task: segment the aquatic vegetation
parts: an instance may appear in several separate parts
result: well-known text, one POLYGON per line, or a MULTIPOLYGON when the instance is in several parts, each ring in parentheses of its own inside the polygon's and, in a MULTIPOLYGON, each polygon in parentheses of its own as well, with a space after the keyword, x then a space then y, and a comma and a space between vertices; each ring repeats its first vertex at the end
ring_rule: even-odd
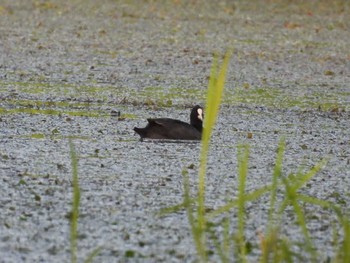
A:
MULTIPOLYGON (((335 214, 338 220, 337 224, 342 230, 343 241, 334 237, 336 244, 334 251, 334 257, 330 262, 348 262, 350 255, 350 223, 348 215, 336 204, 310 196, 301 193, 300 189, 309 183, 312 178, 327 165, 327 159, 323 159, 307 170, 300 169, 295 173, 286 176, 282 171, 284 154, 286 145, 285 138, 281 139, 277 149, 271 184, 246 192, 245 188, 248 176, 249 158, 249 145, 239 145, 237 153, 238 169, 238 195, 230 198, 225 205, 215 209, 207 209, 205 202, 205 181, 207 170, 207 159, 210 152, 209 148, 211 133, 218 115, 225 79, 225 75, 228 65, 229 56, 227 53, 219 73, 217 71, 217 60, 214 60, 209 84, 206 111, 206 117, 200 158, 201 162, 198 175, 198 190, 193 198, 190 194, 190 187, 187 169, 183 169, 184 185, 184 196, 181 204, 163 209, 160 214, 165 214, 185 209, 200 262, 207 262, 210 256, 214 254, 218 255, 222 262, 249 262, 248 257, 253 252, 259 255, 259 262, 265 263, 270 262, 292 262, 297 261, 320 262, 319 249, 313 242, 312 233, 307 229, 309 219, 304 208, 309 205, 330 211, 335 214), (265 233, 260 232, 256 241, 259 247, 246 239, 246 232, 249 226, 246 222, 247 212, 246 208, 249 203, 256 202, 268 195, 270 200, 267 212, 267 222, 265 227, 265 233), (294 241, 293 237, 287 237, 283 231, 286 218, 293 218, 301 233, 300 242, 294 241), (213 245, 215 250, 210 250, 213 245), (298 246, 298 252, 294 249, 298 246), (284 215, 288 213, 288 217, 284 215)), ((262 94, 266 91, 262 90, 257 92, 262 94)))
MULTIPOLYGON (((101 87, 93 85, 89 86, 80 86, 69 84, 60 85, 56 84, 50 84, 43 82, 0 82, 1 86, 0 91, 7 92, 7 88, 11 86, 15 86, 19 93, 36 97, 42 95, 48 96, 56 98, 55 102, 51 100, 29 99, 19 99, 14 96, 9 96, 3 100, 0 110, 0 114, 14 114, 18 113, 33 114, 44 114, 53 115, 66 114, 72 116, 104 117, 106 114, 101 108, 105 106, 124 105, 141 105, 161 107, 178 107, 182 105, 195 104, 199 101, 206 101, 206 94, 203 88, 150 86, 140 89, 125 87, 119 87, 107 86, 101 87), (117 95, 117 99, 110 99, 117 95)), ((269 108, 289 109, 295 107, 302 109, 315 109, 323 111, 348 111, 350 106, 345 99, 350 96, 349 92, 333 87, 324 92, 324 87, 314 86, 305 86, 306 93, 296 93, 291 89, 282 89, 267 85, 259 87, 252 86, 245 82, 242 86, 237 86, 233 89, 226 90, 224 96, 221 101, 221 104, 233 106, 241 105, 256 106, 263 106, 269 108)), ((279 80, 270 80, 273 82, 279 80)))

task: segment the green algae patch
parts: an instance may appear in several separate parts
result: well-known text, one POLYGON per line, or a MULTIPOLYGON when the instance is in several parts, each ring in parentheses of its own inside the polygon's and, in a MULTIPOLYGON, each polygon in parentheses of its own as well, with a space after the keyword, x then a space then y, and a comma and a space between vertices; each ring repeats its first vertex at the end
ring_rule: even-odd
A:
MULTIPOLYGON (((178 87, 150 86, 140 89, 124 87, 86 85, 81 86, 70 84, 57 84, 36 82, 10 82, 0 81, 2 92, 8 92, 8 88, 15 89, 17 94, 25 95, 28 94, 33 99, 16 99, 16 96, 9 96, 1 101, 5 102, 0 109, 0 114, 7 114, 20 112, 30 114, 47 114, 52 115, 65 114, 73 116, 102 117, 107 115, 98 109, 103 106, 140 105, 163 107, 175 107, 180 105, 197 104, 206 100, 206 93, 204 88, 178 87), (41 95, 45 95, 45 97, 50 97, 50 100, 40 100, 41 95)), ((297 107, 301 109, 319 109, 323 111, 333 111, 338 109, 339 111, 350 110, 350 106, 347 102, 350 97, 350 92, 345 91, 336 87, 330 87, 319 85, 315 86, 307 84, 301 84, 302 88, 297 91, 293 88, 279 88, 267 86, 255 87, 245 83, 241 86, 234 87, 226 89, 223 99, 223 104, 236 106, 238 105, 261 106, 271 108, 278 108, 285 109, 297 107)), ((136 117, 126 116, 122 118, 132 119, 136 117)), ((296 83, 290 83, 291 87, 296 83)))
POLYGON ((51 95, 57 97, 68 96, 72 95, 75 99, 82 98, 86 98, 86 96, 91 96, 97 99, 105 99, 107 94, 113 94, 120 89, 117 87, 106 86, 86 85, 78 85, 63 83, 48 83, 43 81, 41 82, 30 81, 26 82, 12 82, 0 81, 1 86, 0 90, 5 90, 5 88, 15 88, 17 93, 36 95, 44 94, 47 95, 51 95))
POLYGON ((45 135, 43 134, 38 133, 36 134, 32 134, 30 137, 30 138, 35 139, 44 139, 45 137, 45 135))
POLYGON ((151 102, 156 105, 160 106, 167 107, 173 106, 173 104, 183 104, 190 101, 205 101, 205 90, 201 89, 191 88, 169 87, 170 88, 163 87, 159 87, 147 87, 139 91, 135 90, 131 93, 134 97, 142 101, 151 102))
POLYGON ((39 114, 48 115, 64 115, 86 117, 104 117, 107 115, 96 111, 95 112, 77 111, 53 110, 55 109, 43 109, 23 108, 18 108, 12 109, 0 108, 0 114, 16 114, 21 113, 35 115, 39 114))
POLYGON ((129 113, 125 113, 121 114, 119 118, 120 120, 125 119, 138 119, 137 115, 129 113))
POLYGON ((50 101, 34 100, 6 99, 5 102, 10 105, 24 107, 35 108, 33 107, 39 108, 50 107, 54 107, 59 108, 57 107, 66 108, 79 108, 96 106, 100 106, 101 104, 102 103, 85 102, 81 102, 61 101, 50 101))
POLYGON ((285 109, 297 107, 301 109, 318 109, 324 111, 333 111, 338 108, 341 111, 349 110, 350 106, 346 102, 350 96, 350 92, 323 92, 317 89, 313 90, 309 89, 303 94, 294 94, 292 90, 283 90, 270 87, 249 88, 241 87, 237 87, 234 91, 225 95, 224 102, 226 104, 233 105, 237 105, 241 104, 246 105, 260 106, 285 109))

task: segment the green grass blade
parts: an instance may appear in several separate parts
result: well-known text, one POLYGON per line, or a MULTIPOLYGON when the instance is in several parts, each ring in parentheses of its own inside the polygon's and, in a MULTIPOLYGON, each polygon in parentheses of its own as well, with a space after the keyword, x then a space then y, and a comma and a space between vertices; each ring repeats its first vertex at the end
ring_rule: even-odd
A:
POLYGON ((342 262, 350 262, 350 223, 348 219, 347 219, 343 221, 342 226, 343 224, 344 239, 342 243, 340 255, 341 255, 342 262))
POLYGON ((280 217, 281 219, 281 214, 276 213, 275 209, 276 199, 278 187, 278 180, 282 173, 282 165, 285 148, 285 140, 286 139, 282 138, 279 143, 277 153, 275 165, 273 173, 271 189, 270 194, 270 205, 268 215, 268 225, 263 242, 262 247, 262 254, 260 260, 261 263, 269 263, 270 254, 273 253, 272 258, 278 257, 278 252, 279 250, 276 243, 278 242, 279 232, 279 223, 280 217), (276 216, 278 216, 278 221, 275 223, 276 216))
POLYGON ((228 263, 229 261, 229 253, 227 245, 228 245, 229 240, 226 239, 229 238, 230 238, 229 233, 229 229, 227 229, 227 223, 228 219, 225 217, 222 222, 224 229, 224 239, 222 243, 222 245, 214 230, 210 227, 207 228, 208 233, 209 231, 210 238, 212 241, 214 245, 221 262, 224 263, 228 263))
MULTIPOLYGON (((237 206, 238 206, 238 200, 236 199, 234 200, 228 201, 226 204, 212 211, 207 214, 207 218, 210 219, 214 218, 226 212, 228 212, 233 208, 237 206)), ((269 191, 270 191, 271 187, 270 186, 266 186, 259 189, 253 191, 247 194, 245 194, 245 200, 246 202, 250 202, 255 200, 257 199, 261 196, 269 191)))
POLYGON ((88 258, 83 262, 86 263, 92 263, 94 258, 100 253, 101 249, 101 247, 98 247, 92 251, 89 255, 88 258))
POLYGON ((317 256, 316 251, 313 245, 308 229, 307 229, 305 217, 302 209, 298 203, 296 199, 292 200, 292 205, 294 209, 297 219, 298 225, 300 226, 306 242, 306 248, 307 250, 310 254, 312 258, 313 262, 317 262, 316 260, 317 256))
POLYGON ((294 183, 294 187, 297 189, 301 188, 304 185, 314 177, 327 163, 329 161, 326 159, 324 159, 315 165, 315 166, 302 176, 301 177, 295 185, 294 183))
POLYGON ((276 197, 277 193, 278 185, 278 179, 281 175, 282 171, 282 165, 285 148, 285 140, 283 137, 279 142, 277 156, 273 174, 271 192, 270 200, 270 204, 268 220, 268 224, 269 226, 273 226, 273 217, 275 210, 276 197))
POLYGON ((70 150, 70 154, 72 170, 72 183, 73 187, 72 204, 72 208, 70 220, 70 233, 71 261, 72 263, 76 263, 77 261, 77 248, 78 226, 79 212, 80 198, 80 194, 78 174, 78 162, 75 149, 71 139, 69 141, 70 150))
MULTIPOLYGON (((186 209, 186 204, 187 203, 183 202, 182 203, 168 207, 162 208, 161 207, 160 211, 156 212, 156 214, 160 216, 164 216, 171 213, 176 213, 184 209, 186 209)), ((191 201, 192 205, 193 204, 195 203, 195 199, 192 198, 191 201)))
POLYGON ((287 240, 281 240, 281 250, 279 254, 281 254, 282 259, 274 261, 277 262, 275 263, 280 262, 292 263, 294 262, 293 257, 293 252, 291 250, 291 246, 288 242, 287 240), (282 260, 283 258, 283 262, 282 260))
POLYGON ((238 226, 237 239, 239 250, 239 257, 241 262, 247 262, 246 254, 247 254, 246 248, 245 235, 245 219, 246 215, 245 210, 245 205, 246 201, 245 196, 245 190, 246 180, 248 172, 249 152, 248 146, 238 146, 238 166, 239 178, 238 195, 237 199, 238 203, 238 226))
POLYGON ((215 55, 211 71, 207 94, 207 101, 205 109, 206 109, 205 115, 203 137, 203 141, 205 142, 210 140, 211 134, 216 122, 219 109, 222 97, 224 90, 224 88, 229 61, 232 53, 228 51, 225 56, 220 70, 221 71, 217 72, 218 63, 217 58, 215 55))
POLYGON ((232 240, 230 233, 230 220, 229 218, 225 218, 223 222, 223 253, 226 259, 228 260, 230 257, 231 240, 232 240))
POLYGON ((304 203, 308 203, 320 206, 320 207, 325 208, 336 209, 334 205, 330 202, 319 199, 312 197, 300 194, 298 194, 297 198, 299 201, 303 201, 304 203))
POLYGON ((203 234, 201 229, 199 229, 194 216, 193 206, 193 202, 190 197, 190 184, 188 176, 188 172, 184 169, 182 173, 183 174, 184 184, 184 206, 186 210, 187 217, 189 222, 192 234, 196 248, 198 254, 201 259, 204 260, 206 259, 206 248, 204 243, 203 242, 202 238, 203 234))
MULTIPOLYGON (((282 203, 284 204, 289 203, 293 207, 297 221, 297 223, 301 229, 303 235, 306 243, 306 249, 310 254, 312 256, 312 260, 315 262, 317 256, 308 231, 304 214, 302 209, 298 203, 298 196, 297 189, 294 185, 289 182, 287 178, 282 178, 282 182, 284 183, 286 191, 286 197, 285 202, 282 203)), ((281 209, 280 212, 284 212, 281 209)))

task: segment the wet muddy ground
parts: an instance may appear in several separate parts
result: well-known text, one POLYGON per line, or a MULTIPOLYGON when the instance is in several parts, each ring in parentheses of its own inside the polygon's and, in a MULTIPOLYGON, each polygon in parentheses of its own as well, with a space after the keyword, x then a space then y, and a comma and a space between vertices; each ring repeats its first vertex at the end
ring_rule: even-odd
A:
MULTIPOLYGON (((160 217, 155 214, 162 208, 181 203, 183 194, 182 171, 188 168, 191 183, 195 192, 200 143, 141 142, 132 129, 136 126, 145 126, 147 117, 171 117, 187 121, 193 104, 205 104, 205 95, 213 54, 232 47, 233 53, 227 78, 226 93, 212 141, 207 180, 207 206, 216 209, 237 192, 237 145, 249 143, 251 152, 247 192, 270 183, 278 142, 283 135, 287 142, 283 171, 285 175, 309 169, 323 158, 328 158, 329 162, 302 191, 306 194, 348 207, 350 200, 350 85, 350 42, 349 5, 340 1, 327 5, 322 1, 299 4, 287 4, 282 1, 222 1, 218 4, 192 1, 169 1, 166 5, 160 1, 72 1, 66 4, 59 1, 5 1, 0 2, 0 204, 0 262, 66 262, 70 260, 69 239, 69 217, 72 188, 68 139, 72 137, 79 159, 79 175, 81 191, 81 214, 79 220, 79 259, 83 260, 95 248, 102 247, 95 262, 192 262, 195 258, 195 251, 185 212, 160 217), (113 116, 112 112, 120 112, 120 116, 113 116)), ((324 260, 333 253, 332 239, 335 216, 328 212, 314 207, 307 207, 310 219, 309 228, 324 260)), ((264 230, 267 214, 267 196, 247 207, 248 240, 257 248, 258 244, 257 232, 264 230)), ((300 238, 300 231, 289 217, 284 232, 293 240, 300 238)))

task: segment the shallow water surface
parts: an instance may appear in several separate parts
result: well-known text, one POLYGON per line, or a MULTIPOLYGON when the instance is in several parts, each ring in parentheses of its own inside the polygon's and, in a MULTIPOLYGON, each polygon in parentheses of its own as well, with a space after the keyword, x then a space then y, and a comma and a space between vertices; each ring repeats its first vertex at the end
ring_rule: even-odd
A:
MULTIPOLYGON (((278 1, 267 3, 259 1, 220 1, 220 6, 213 1, 166 1, 103 1, 102 5, 92 1, 62 3, 58 1, 23 1, 3 0, 0 5, 0 161, 0 256, 1 262, 67 262, 70 258, 69 229, 72 189, 71 163, 68 143, 71 138, 77 152, 81 202, 79 223, 78 256, 80 261, 96 248, 102 248, 95 262, 194 262, 196 255, 186 214, 182 211, 161 217, 156 214, 160 209, 181 203, 183 196, 183 171, 188 170, 192 194, 196 193, 200 146, 198 142, 141 141, 132 129, 146 125, 146 118, 169 117, 189 122, 189 110, 196 104, 204 105, 213 53, 223 53, 228 48, 234 48, 226 83, 226 91, 216 129, 213 134, 208 163, 206 183, 206 202, 208 211, 217 208, 237 194, 237 146, 243 144, 251 146, 246 192, 270 184, 278 143, 281 137, 286 137, 286 150, 283 165, 283 176, 308 170, 323 158, 329 158, 328 165, 300 190, 304 194, 333 202, 345 208, 349 205, 350 155, 349 148, 350 114, 349 20, 346 5, 340 10, 337 5, 323 6, 323 0, 311 6, 312 2, 284 4, 278 1)), ((315 207, 306 206, 310 231, 323 259, 332 254, 332 242, 334 215, 315 207)), ((247 204, 247 239, 255 249, 250 259, 256 261, 259 239, 256 235, 265 229, 269 197, 263 196, 259 201, 247 204)), ((293 213, 286 213, 283 232, 295 241, 301 241, 301 234, 294 222, 293 213)), ((231 217, 235 228, 236 214, 233 210, 231 217)), ((218 262, 215 254, 210 260, 218 262)))

